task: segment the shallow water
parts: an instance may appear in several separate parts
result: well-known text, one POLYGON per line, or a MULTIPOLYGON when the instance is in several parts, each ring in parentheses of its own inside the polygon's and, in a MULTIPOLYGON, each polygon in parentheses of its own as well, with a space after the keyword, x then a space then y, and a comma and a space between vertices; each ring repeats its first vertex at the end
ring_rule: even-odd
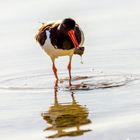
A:
POLYGON ((24 139, 43 140, 50 137, 57 139, 72 139, 79 140, 83 139, 110 140, 139 140, 140 136, 139 132, 140 128, 140 69, 140 42, 139 38, 140 34, 140 11, 139 6, 140 2, 137 0, 121 0, 115 1, 107 0, 101 1, 89 0, 85 1, 75 0, 67 1, 59 0, 57 5, 55 1, 48 1, 44 0, 36 1, 21 1, 14 0, 12 1, 0 1, 0 20, 1 24, 0 29, 0 112, 0 138, 4 140, 13 140, 24 139), (51 69, 51 63, 50 59, 41 49, 34 40, 35 33, 40 23, 45 21, 64 18, 65 17, 74 17, 84 30, 85 36, 85 53, 83 56, 83 64, 80 63, 80 56, 73 56, 72 86, 69 85, 67 66, 68 58, 66 57, 57 59, 57 64, 60 80, 57 84, 51 69))

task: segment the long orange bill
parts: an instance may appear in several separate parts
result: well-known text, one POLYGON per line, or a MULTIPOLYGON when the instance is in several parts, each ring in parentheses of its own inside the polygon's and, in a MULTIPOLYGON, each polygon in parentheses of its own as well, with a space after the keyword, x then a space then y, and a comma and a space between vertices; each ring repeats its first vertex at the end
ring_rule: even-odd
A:
POLYGON ((69 32, 68 30, 68 35, 69 35, 73 43, 75 48, 79 48, 79 46, 74 33, 74 30, 70 30, 69 32))

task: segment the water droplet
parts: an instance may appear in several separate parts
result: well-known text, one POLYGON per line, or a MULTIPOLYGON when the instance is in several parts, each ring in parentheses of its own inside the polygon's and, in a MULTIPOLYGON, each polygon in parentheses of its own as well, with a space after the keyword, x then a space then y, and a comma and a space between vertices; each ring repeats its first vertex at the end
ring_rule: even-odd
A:
POLYGON ((81 64, 83 64, 83 60, 81 55, 80 59, 81 57, 80 61, 81 59, 81 64))

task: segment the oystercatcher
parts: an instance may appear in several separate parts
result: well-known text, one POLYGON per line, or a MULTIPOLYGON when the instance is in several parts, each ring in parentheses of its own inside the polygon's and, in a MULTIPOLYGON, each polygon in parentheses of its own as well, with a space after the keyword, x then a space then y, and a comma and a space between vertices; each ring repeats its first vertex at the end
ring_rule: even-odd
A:
POLYGON ((84 51, 84 47, 82 47, 82 46, 84 42, 84 36, 83 32, 77 23, 73 19, 69 18, 65 18, 64 20, 50 22, 44 23, 43 22, 37 33, 35 37, 37 41, 43 49, 50 57, 52 61, 52 68, 56 79, 58 80, 57 69, 55 65, 55 59, 60 56, 64 56, 68 55, 69 57, 68 72, 69 70, 69 78, 71 81, 71 63, 73 54, 77 54, 82 55, 84 51))

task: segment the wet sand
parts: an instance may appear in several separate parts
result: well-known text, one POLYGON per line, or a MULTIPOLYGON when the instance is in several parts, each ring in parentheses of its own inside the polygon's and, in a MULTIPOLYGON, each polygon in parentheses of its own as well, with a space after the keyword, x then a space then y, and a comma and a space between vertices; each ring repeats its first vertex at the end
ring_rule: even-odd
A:
POLYGON ((12 1, 0 1, 0 19, 1 23, 0 30, 0 92, 0 138, 4 140, 18 140, 26 139, 35 140, 56 139, 65 140, 69 139, 78 140, 85 139, 108 140, 139 140, 140 136, 139 132, 140 128, 140 100, 139 96, 140 90, 140 54, 140 42, 139 38, 140 30, 140 21, 139 17, 140 13, 139 6, 140 2, 136 0, 132 1, 121 0, 112 2, 111 0, 99 1, 92 0, 82 1, 69 1, 59 0, 57 5, 55 1, 19 1, 16 0, 12 1), (74 55, 72 65, 72 86, 69 85, 67 66, 68 58, 66 57, 57 59, 57 64, 60 80, 57 84, 51 69, 51 63, 50 59, 41 49, 34 40, 35 33, 40 23, 48 20, 61 19, 65 17, 72 17, 76 19, 84 31, 86 40, 84 45, 86 50, 83 56, 83 64, 80 63, 80 57, 74 55))

